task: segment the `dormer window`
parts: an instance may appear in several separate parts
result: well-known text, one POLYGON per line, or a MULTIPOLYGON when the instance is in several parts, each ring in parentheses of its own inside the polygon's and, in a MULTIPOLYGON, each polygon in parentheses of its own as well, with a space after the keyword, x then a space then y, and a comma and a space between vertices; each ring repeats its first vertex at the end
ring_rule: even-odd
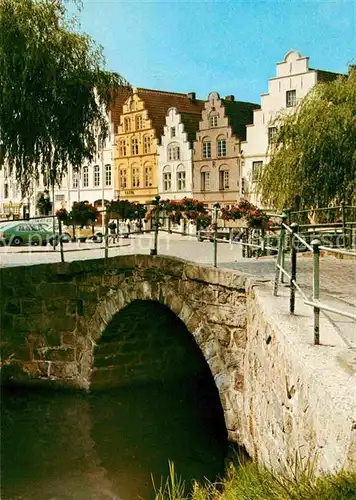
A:
POLYGON ((217 127, 218 125, 218 117, 217 115, 213 115, 209 117, 211 118, 209 120, 210 124, 210 127, 217 127))
POLYGON ((290 90, 286 92, 286 107, 295 107, 296 105, 296 90, 290 90))

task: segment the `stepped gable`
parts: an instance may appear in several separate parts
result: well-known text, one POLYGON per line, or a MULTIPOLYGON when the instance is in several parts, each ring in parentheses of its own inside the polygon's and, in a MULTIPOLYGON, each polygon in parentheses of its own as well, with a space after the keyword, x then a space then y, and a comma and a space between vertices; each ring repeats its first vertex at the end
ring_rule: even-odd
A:
POLYGON ((182 112, 184 113, 180 113, 182 123, 184 124, 184 130, 187 134, 188 141, 189 141, 191 145, 196 139, 196 133, 199 129, 199 123, 201 119, 201 113, 194 113, 196 114, 190 113, 186 113, 182 112))
POLYGON ((233 134, 243 141, 246 140, 246 125, 253 124, 253 111, 261 108, 260 104, 239 101, 235 101, 232 99, 226 98, 221 100, 225 108, 225 113, 228 118, 229 124, 231 127, 233 134))
POLYGON ((156 136, 160 139, 163 134, 165 123, 166 125, 166 116, 169 109, 173 107, 176 108, 179 113, 195 114, 201 116, 201 113, 204 106, 204 102, 191 97, 187 94, 162 91, 141 88, 137 88, 137 94, 144 102, 147 110, 149 119, 152 121, 152 125, 156 132, 156 136))
POLYGON ((111 117, 111 122, 114 127, 114 133, 117 133, 118 127, 120 124, 120 118, 123 109, 123 105, 130 95, 132 95, 132 87, 126 86, 121 86, 116 92, 113 102, 110 107, 111 117))

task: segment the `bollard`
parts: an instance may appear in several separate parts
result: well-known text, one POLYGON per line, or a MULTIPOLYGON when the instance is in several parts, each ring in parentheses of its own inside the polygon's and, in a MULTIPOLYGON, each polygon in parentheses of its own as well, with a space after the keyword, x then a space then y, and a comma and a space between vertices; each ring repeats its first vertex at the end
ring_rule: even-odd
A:
MULTIPOLYGON (((321 244, 320 240, 314 239, 311 243, 313 250, 313 302, 319 300, 320 272, 319 274, 320 255, 320 251, 319 247, 321 244)), ((314 344, 319 346, 320 342, 320 308, 314 306, 314 344)))
POLYGON ((290 291, 290 313, 294 315, 295 309, 295 287, 294 283, 296 279, 297 252, 296 245, 297 240, 295 234, 298 229, 298 223, 292 223, 290 227, 293 231, 291 245, 291 268, 290 291))

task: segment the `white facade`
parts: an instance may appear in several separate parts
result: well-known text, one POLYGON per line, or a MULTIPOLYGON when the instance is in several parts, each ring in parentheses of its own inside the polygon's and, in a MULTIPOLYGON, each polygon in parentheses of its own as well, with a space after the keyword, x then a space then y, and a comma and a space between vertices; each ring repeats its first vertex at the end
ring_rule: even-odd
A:
POLYGON ((317 70, 309 69, 309 58, 301 56, 297 51, 291 51, 286 54, 283 61, 277 64, 276 77, 269 79, 268 84, 268 93, 261 95, 261 110, 254 110, 254 115, 253 124, 247 126, 246 131, 246 141, 242 143, 243 157, 243 168, 244 190, 251 202, 259 204, 255 191, 255 181, 258 169, 268 162, 269 139, 274 131, 271 121, 283 110, 287 112, 293 112, 297 105, 317 82, 318 76, 317 70))
MULTIPOLYGON (((73 202, 80 201, 87 201, 95 205, 100 209, 103 199, 108 202, 117 197, 117 193, 114 187, 115 176, 112 147, 113 147, 113 134, 110 134, 104 145, 103 154, 99 152, 92 163, 84 163, 78 174, 73 167, 69 166, 68 173, 64 176, 60 186, 56 185, 53 192, 51 187, 47 188, 51 202, 54 196, 54 212, 61 208, 71 209, 73 202)), ((20 218, 24 218, 24 212, 27 206, 31 217, 38 215, 38 211, 36 207, 37 195, 47 189, 43 184, 34 182, 27 196, 23 198, 14 178, 8 175, 8 171, 5 166, 0 172, 0 220, 15 216, 20 218)))
POLYGON ((180 200, 185 197, 193 197, 192 174, 192 146, 189 141, 187 132, 185 132, 181 115, 176 108, 169 108, 166 118, 166 123, 161 140, 161 145, 157 148, 158 153, 157 158, 158 192, 162 199, 180 200))
POLYGON ((114 188, 114 183, 115 177, 113 155, 112 147, 114 142, 111 134, 106 141, 102 152, 99 152, 91 163, 83 163, 78 173, 74 167, 70 167, 68 173, 64 179, 60 188, 56 188, 55 193, 55 201, 56 209, 58 204, 69 210, 71 209, 73 202, 82 201, 87 201, 92 204, 94 204, 100 208, 103 200, 110 201, 117 197, 117 193, 114 188))

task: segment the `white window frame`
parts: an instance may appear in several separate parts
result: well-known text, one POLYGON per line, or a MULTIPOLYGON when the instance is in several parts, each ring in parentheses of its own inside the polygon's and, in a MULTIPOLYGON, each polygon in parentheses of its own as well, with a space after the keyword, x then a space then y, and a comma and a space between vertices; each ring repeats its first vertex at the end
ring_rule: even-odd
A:
POLYGON ((153 170, 151 166, 145 167, 144 168, 144 183, 145 187, 152 187, 153 183, 153 170))
POLYGON ((229 182, 230 178, 229 174, 229 170, 225 169, 219 171, 219 189, 220 191, 224 191, 229 189, 229 182))
POLYGON ((138 138, 134 137, 132 138, 131 139, 131 155, 133 156, 137 156, 139 153, 138 138))
POLYGON ((259 160, 260 161, 253 161, 252 163, 251 180, 252 182, 256 182, 257 181, 260 174, 261 170, 263 166, 263 161, 259 160))
POLYGON ((139 167, 133 167, 132 170, 132 186, 137 188, 140 187, 140 171, 139 167))
POLYGON ((186 171, 182 169, 177 171, 177 191, 185 191, 186 189, 186 171))
POLYGON ((209 140, 204 140, 202 144, 202 157, 205 159, 211 158, 211 141, 209 140))
POLYGON ((171 127, 170 130, 170 137, 172 138, 176 137, 176 127, 171 127))
POLYGON ((96 165, 94 167, 93 184, 94 187, 100 187, 100 166, 96 165))
POLYGON ((89 168, 88 166, 84 166, 83 169, 83 188, 85 188, 89 187, 89 168))
POLYGON ((211 128, 216 128, 218 125, 218 115, 213 115, 209 117, 209 123, 211 128))
POLYGON ((127 170, 125 169, 120 169, 120 186, 122 189, 127 188, 127 170))
POLYGON ((79 178, 78 171, 73 168, 72 171, 72 189, 77 189, 78 187, 78 182, 79 178))
POLYGON ((297 103, 296 94, 296 89, 286 90, 286 106, 287 108, 291 107, 295 107, 297 103))
POLYGON ((211 181, 210 175, 210 171, 202 171, 201 174, 201 191, 203 192, 210 191, 210 179, 211 181))
POLYGON ((112 184, 112 169, 111 164, 106 164, 105 167, 105 185, 106 187, 110 187, 112 184))
POLYGON ((180 160, 180 146, 177 144, 170 144, 168 147, 167 155, 169 161, 173 161, 180 160))
POLYGON ((226 140, 225 138, 221 138, 217 140, 217 156, 220 157, 226 157, 227 155, 227 147, 226 140))

